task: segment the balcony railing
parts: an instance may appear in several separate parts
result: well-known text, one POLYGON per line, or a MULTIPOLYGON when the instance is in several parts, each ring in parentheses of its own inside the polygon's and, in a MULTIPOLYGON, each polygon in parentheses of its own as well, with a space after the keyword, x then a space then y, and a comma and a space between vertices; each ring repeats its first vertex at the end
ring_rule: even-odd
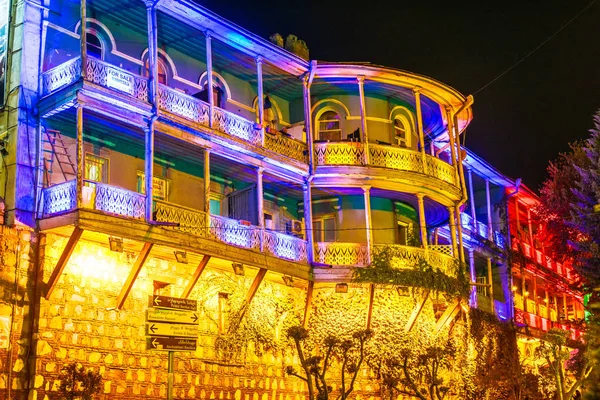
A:
POLYGON ((79 57, 76 57, 43 73, 42 78, 42 95, 46 95, 53 92, 58 89, 65 87, 78 80, 81 75, 81 62, 79 57))
POLYGON ((144 77, 132 73, 95 58, 88 57, 86 67, 87 80, 98 85, 108 88, 114 89, 120 92, 125 93, 139 100, 146 102, 148 101, 148 79, 144 77))
POLYGON ((264 232, 264 249, 268 252, 278 257, 295 261, 306 262, 307 260, 307 243, 306 241, 296 237, 278 232, 268 230, 264 232))
POLYGON ((452 252, 451 246, 431 246, 426 250, 422 248, 402 245, 374 245, 374 254, 386 248, 391 248, 393 252, 393 256, 395 260, 395 267, 400 268, 410 268, 416 264, 420 259, 427 261, 433 267, 450 276, 456 277, 456 262, 455 258, 451 256, 452 252))
POLYGON ((72 180, 51 186, 43 190, 43 195, 42 217, 44 217, 72 210, 76 208, 76 180, 72 180))
POLYGON ((237 220, 215 215, 210 215, 210 232, 213 237, 223 242, 248 249, 252 249, 260 251, 261 237, 261 231, 259 227, 251 225, 247 225, 237 220))
POLYGON ((161 84, 159 84, 158 97, 159 108, 163 110, 185 118, 203 125, 208 126, 209 116, 209 105, 202 101, 186 94, 161 84))
POLYGON ((207 224, 207 214, 201 211, 157 200, 154 203, 154 217, 157 222, 167 222, 176 223, 180 224, 173 229, 201 237, 208 237, 210 233, 207 224))
POLYGON ((261 145, 262 139, 262 131, 255 129, 255 124, 248 120, 235 114, 217 107, 214 107, 213 120, 214 120, 215 128, 220 131, 239 138, 247 142, 257 146, 261 145))
POLYGON ((356 243, 326 242, 317 242, 315 245, 315 262, 329 265, 364 266, 368 265, 368 249, 366 244, 356 243))
POLYGON ((265 148, 284 155, 302 162, 308 162, 307 144, 281 134, 266 134, 265 139, 265 148))
MULTIPOLYGON (((369 144, 369 166, 382 167, 396 170, 420 173, 424 173, 446 182, 457 187, 456 176, 454 167, 441 160, 430 155, 425 154, 425 171, 421 153, 413 150, 393 146, 373 144, 369 144)), ((350 165, 357 166, 366 165, 364 147, 363 143, 353 142, 330 142, 326 143, 315 143, 314 147, 315 155, 315 160, 317 165, 350 165)))

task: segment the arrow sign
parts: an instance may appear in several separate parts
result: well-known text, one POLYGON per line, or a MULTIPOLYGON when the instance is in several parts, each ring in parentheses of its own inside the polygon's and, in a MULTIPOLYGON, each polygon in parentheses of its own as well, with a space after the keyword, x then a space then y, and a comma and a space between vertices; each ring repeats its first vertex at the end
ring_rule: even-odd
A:
POLYGON ((166 297, 168 296, 152 295, 150 306, 172 309, 180 310, 197 311, 197 301, 188 299, 180 298, 166 297))
POLYGON ((182 324, 156 323, 148 323, 147 326, 147 334, 151 336, 165 336, 188 337, 198 337, 198 329, 196 325, 182 324))
POLYGON ((178 323, 185 324, 196 324, 198 321, 198 314, 194 311, 185 311, 168 309, 156 308, 149 308, 147 312, 147 321, 162 322, 178 323))
POLYGON ((148 340, 147 344, 147 348, 151 350, 176 351, 195 351, 196 347, 197 339, 181 338, 153 337, 148 340))

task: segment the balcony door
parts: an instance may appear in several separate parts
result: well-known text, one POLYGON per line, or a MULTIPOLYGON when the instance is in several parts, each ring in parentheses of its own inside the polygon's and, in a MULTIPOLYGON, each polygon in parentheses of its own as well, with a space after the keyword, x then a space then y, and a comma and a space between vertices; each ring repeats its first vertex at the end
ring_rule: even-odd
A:
POLYGON ((334 215, 327 215, 329 216, 324 216, 313 218, 313 240, 316 242, 335 242, 337 238, 336 223, 334 215))

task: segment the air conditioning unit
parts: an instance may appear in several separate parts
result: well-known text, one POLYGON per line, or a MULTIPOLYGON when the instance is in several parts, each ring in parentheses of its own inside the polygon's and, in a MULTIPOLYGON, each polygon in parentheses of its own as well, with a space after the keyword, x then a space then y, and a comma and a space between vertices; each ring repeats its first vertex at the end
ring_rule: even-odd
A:
POLYGON ((287 221, 286 222, 286 233, 294 235, 299 237, 303 237, 304 236, 303 221, 301 220, 289 220, 287 221))

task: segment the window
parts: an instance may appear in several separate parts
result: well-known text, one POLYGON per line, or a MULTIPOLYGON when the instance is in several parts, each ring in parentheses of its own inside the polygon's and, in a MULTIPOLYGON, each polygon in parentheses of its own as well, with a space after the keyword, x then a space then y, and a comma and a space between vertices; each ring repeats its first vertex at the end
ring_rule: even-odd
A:
MULTIPOLYGON (((167 70, 164 62, 160 59, 157 60, 157 64, 158 82, 161 84, 166 85, 167 83, 167 70)), ((149 66, 149 62, 147 60, 143 69, 143 74, 146 78, 150 76, 149 66)))
POLYGON ((335 220, 334 216, 324 216, 317 218, 313 218, 313 241, 318 242, 336 242, 336 227, 335 220))
MULTIPOLYGON (((165 178, 154 176, 153 179, 153 198, 159 200, 168 201, 169 185, 169 181, 165 178)), ((145 195, 145 173, 138 170, 137 175, 137 192, 145 195)))
POLYGON ((272 214, 265 212, 264 215, 264 227, 269 230, 274 230, 275 228, 275 226, 273 216, 272 214))
POLYGON ((210 214, 215 215, 221 215, 221 199, 211 194, 211 198, 209 200, 209 210, 210 214))
POLYGON ((326 111, 319 117, 319 121, 318 125, 319 129, 319 140, 336 141, 341 141, 341 132, 340 119, 339 114, 333 111, 326 111))
POLYGON ((408 243, 409 231, 411 227, 410 224, 401 221, 397 221, 397 243, 401 245, 408 245, 408 243))
POLYGON ((105 158, 100 157, 90 154, 85 154, 85 164, 84 179, 96 182, 108 183, 108 170, 109 160, 105 158))
POLYGON ((409 142, 409 137, 408 132, 404 124, 400 119, 396 118, 394 121, 394 135, 397 145, 401 147, 409 147, 410 143, 409 142))
POLYGON ((94 34, 86 31, 86 49, 87 55, 99 59, 103 59, 102 53, 103 55, 102 43, 99 38, 94 34))

